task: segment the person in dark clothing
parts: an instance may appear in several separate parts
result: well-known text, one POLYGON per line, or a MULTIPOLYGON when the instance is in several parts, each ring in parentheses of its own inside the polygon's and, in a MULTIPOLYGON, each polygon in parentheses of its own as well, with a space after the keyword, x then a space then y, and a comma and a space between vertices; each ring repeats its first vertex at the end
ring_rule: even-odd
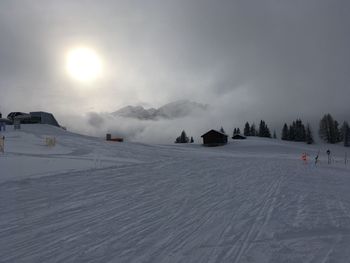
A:
POLYGON ((328 164, 332 163, 331 162, 331 151, 329 149, 326 151, 328 158, 328 164))

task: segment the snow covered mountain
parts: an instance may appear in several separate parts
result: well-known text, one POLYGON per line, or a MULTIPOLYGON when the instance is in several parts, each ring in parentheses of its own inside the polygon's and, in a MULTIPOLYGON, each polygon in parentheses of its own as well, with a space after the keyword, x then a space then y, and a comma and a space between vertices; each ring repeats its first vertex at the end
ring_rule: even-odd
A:
POLYGON ((156 112, 157 110, 153 108, 147 109, 146 109, 141 106, 129 106, 131 105, 124 107, 115 112, 112 113, 112 115, 117 116, 129 118, 133 118, 145 120, 154 119, 156 118, 156 112))
POLYGON ((198 113, 207 110, 208 105, 203 104, 187 100, 181 100, 173 102, 164 105, 157 109, 153 108, 146 109, 141 106, 127 106, 120 109, 112 113, 112 115, 117 116, 128 118, 134 118, 142 120, 155 120, 163 118, 166 119, 172 119, 184 117, 194 113, 198 113))

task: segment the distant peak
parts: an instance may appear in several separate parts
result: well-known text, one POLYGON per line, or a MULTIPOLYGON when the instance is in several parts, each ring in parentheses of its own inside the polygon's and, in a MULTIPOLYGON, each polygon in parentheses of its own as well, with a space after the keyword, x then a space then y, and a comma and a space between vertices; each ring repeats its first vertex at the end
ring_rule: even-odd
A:
POLYGON ((133 118, 143 120, 154 120, 163 119, 173 119, 178 118, 185 117, 195 112, 199 112, 203 111, 207 109, 208 105, 203 104, 185 99, 181 99, 183 100, 179 100, 172 102, 168 103, 158 108, 152 108, 146 109, 141 106, 133 106, 129 105, 122 108, 112 113, 112 115, 117 116, 128 118, 133 118))

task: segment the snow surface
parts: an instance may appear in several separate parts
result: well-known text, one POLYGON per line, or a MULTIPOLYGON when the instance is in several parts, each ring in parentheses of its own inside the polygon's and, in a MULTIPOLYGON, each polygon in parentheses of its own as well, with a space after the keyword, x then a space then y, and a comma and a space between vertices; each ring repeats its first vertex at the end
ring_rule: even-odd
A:
POLYGON ((180 145, 154 145, 106 142, 101 139, 74 134, 49 125, 22 125, 22 131, 13 131, 11 126, 2 134, 6 136, 6 152, 0 156, 0 262, 348 262, 350 255, 350 164, 344 165, 344 155, 346 148, 334 145, 330 148, 333 153, 331 166, 327 164, 325 152, 329 146, 284 142, 278 140, 255 138, 232 142, 222 147, 209 148, 194 144, 180 145), (45 144, 45 136, 56 136, 57 145, 49 149, 45 144), (311 160, 304 164, 300 158, 303 152, 308 152, 311 160), (320 149, 320 162, 316 167, 312 159, 320 149))

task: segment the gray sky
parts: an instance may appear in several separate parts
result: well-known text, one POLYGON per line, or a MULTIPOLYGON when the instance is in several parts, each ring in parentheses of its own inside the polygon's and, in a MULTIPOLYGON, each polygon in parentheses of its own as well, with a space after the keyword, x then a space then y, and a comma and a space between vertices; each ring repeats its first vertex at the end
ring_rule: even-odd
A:
POLYGON ((257 122, 262 118, 272 125, 299 117, 306 121, 319 120, 325 112, 330 112, 341 121, 350 119, 350 51, 350 2, 346 0, 226 0, 199 0, 99 1, 1 0, 0 8, 0 110, 6 114, 10 111, 44 110, 53 112, 61 118, 61 122, 74 126, 74 122, 62 120, 65 116, 80 115, 90 112, 110 112, 128 104, 158 107, 165 103, 180 99, 189 99, 211 105, 217 122, 230 128, 241 123, 245 120, 257 122), (103 61, 103 76, 90 83, 81 83, 70 78, 65 71, 65 59, 67 51, 78 46, 86 46, 95 50, 103 61))

